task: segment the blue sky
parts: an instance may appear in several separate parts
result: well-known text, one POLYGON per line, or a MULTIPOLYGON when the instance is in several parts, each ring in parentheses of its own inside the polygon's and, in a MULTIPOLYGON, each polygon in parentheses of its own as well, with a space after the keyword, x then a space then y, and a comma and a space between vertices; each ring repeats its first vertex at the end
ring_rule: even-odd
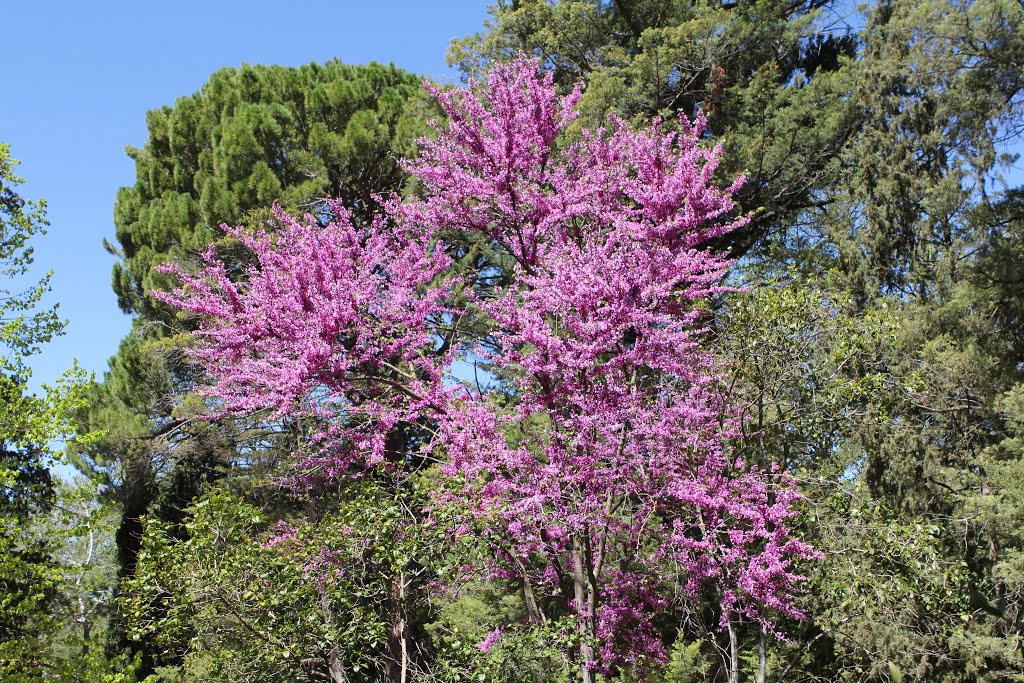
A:
POLYGON ((82 366, 100 376, 131 323, 119 310, 109 282, 114 259, 101 248, 103 237, 113 240, 112 208, 117 188, 134 183, 134 166, 124 153, 125 145, 143 146, 146 138, 145 113, 198 90, 215 70, 244 63, 295 65, 338 58, 347 63, 392 62, 406 70, 453 82, 457 76, 446 67, 445 55, 450 39, 480 30, 486 13, 486 0, 292 2, 146 2, 43 2, 4 2, 0 39, 4 48, 3 84, 0 88, 0 140, 11 144, 12 156, 22 162, 16 172, 28 181, 20 188, 24 197, 48 199, 49 233, 35 243, 37 272, 55 269, 51 299, 60 303, 62 315, 71 321, 65 336, 52 342, 33 362, 33 385, 56 378, 77 358, 82 366))

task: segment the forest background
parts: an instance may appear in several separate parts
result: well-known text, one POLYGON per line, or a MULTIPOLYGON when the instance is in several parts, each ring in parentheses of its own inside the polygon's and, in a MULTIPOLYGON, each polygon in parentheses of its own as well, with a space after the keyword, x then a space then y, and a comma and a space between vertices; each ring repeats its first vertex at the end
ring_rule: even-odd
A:
MULTIPOLYGON (((1024 513, 1021 264, 1024 213, 1011 153, 1019 146, 1024 55, 1021 3, 892 1, 855 9, 823 2, 752 3, 582 2, 498 4, 481 34, 475 18, 447 53, 457 71, 470 77, 523 52, 537 56, 565 90, 583 79, 582 119, 595 125, 611 111, 638 127, 655 115, 708 114, 710 137, 726 146, 720 180, 746 173, 737 211, 751 222, 711 245, 740 258, 729 277, 746 288, 717 302, 709 348, 730 363, 725 383, 747 434, 732 447, 749 461, 790 471, 805 495, 801 536, 821 551, 800 601, 807 620, 780 619, 780 639, 751 620, 720 629, 714 594, 673 610, 658 627, 670 655, 666 663, 608 672, 611 677, 671 680, 1021 680, 1024 513)), ((298 69, 251 67, 218 71, 194 97, 156 93, 143 147, 128 150, 138 176, 118 193, 114 211, 114 294, 133 323, 101 382, 78 389, 79 375, 33 402, 24 379, 39 358, 68 361, 58 342, 33 353, 62 326, 33 290, 20 300, 43 315, 5 327, 4 498, 2 664, 9 680, 400 680, 553 680, 576 675, 543 627, 481 649, 495 627, 531 621, 522 587, 485 577, 440 598, 427 587, 474 548, 391 548, 374 535, 376 552, 417 553, 422 585, 393 604, 385 561, 374 557, 364 581, 330 595, 299 578, 268 595, 259 577, 302 577, 303 553, 275 554, 267 543, 280 519, 306 531, 308 552, 341 548, 342 528, 385 529, 397 519, 375 490, 329 490, 298 504, 268 484, 302 442, 302 426, 268 430, 259 421, 209 424, 194 390, 203 376, 180 352, 191 322, 150 297, 172 283, 152 269, 165 260, 187 261, 213 240, 233 259, 245 258, 217 226, 264 220, 273 201, 295 210, 332 195, 367 208, 374 192, 417 192, 397 164, 437 115, 414 75, 389 67, 328 65, 298 69), (71 421, 86 435, 65 457, 87 477, 76 486, 58 484, 45 474, 48 452, 71 421), (395 642, 415 643, 416 654, 396 672, 395 642)), ((5 194, 4 244, 14 292, 21 290, 18 234, 39 233, 42 211, 5 194)), ((26 197, 49 196, 26 149, 9 152, 27 163, 16 170, 5 161, 4 190, 26 197)), ((79 220, 50 213, 54 236, 79 220)), ((53 184, 76 186, 96 172, 81 170, 53 184)), ((406 26, 428 25, 405 13, 406 26)))

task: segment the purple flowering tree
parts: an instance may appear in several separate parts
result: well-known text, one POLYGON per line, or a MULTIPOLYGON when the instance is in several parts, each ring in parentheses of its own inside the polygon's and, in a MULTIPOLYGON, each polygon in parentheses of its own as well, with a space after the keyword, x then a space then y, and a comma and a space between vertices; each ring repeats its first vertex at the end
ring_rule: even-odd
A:
MULTIPOLYGON (((463 517, 456 533, 484 528, 489 550, 488 574, 521 584, 530 622, 541 624, 557 619, 572 625, 564 656, 584 683, 667 655, 651 621, 683 600, 715 595, 723 629, 742 618, 769 624, 776 614, 798 616, 790 601, 801 579, 792 564, 815 553, 791 533, 796 493, 781 474, 756 470, 728 455, 729 419, 718 393, 715 361, 700 345, 709 306, 729 262, 701 246, 741 223, 728 218, 740 180, 723 189, 712 181, 721 150, 699 145, 705 121, 680 119, 680 132, 667 132, 659 121, 638 132, 612 117, 608 129, 566 135, 580 91, 560 99, 535 62, 524 59, 492 69, 488 82, 466 90, 431 91, 449 119, 406 166, 425 188, 421 199, 387 201, 371 226, 356 226, 340 204, 330 204, 330 222, 279 214, 275 231, 239 235, 257 260, 241 284, 231 278, 212 250, 198 276, 176 269, 184 286, 164 299, 204 318, 195 352, 213 380, 209 392, 220 414, 233 415, 268 409, 279 416, 316 418, 315 449, 304 463, 331 477, 353 476, 370 469, 400 470, 413 449, 443 461, 444 484, 436 502, 463 517), (461 235, 481 238, 505 265, 499 279, 488 269, 456 273, 446 247, 461 235), (487 389, 453 380, 453 363, 476 358, 497 378, 487 389), (414 445, 395 436, 414 424, 433 436, 414 445)), ((487 650, 503 638, 499 628, 481 645, 487 650)))

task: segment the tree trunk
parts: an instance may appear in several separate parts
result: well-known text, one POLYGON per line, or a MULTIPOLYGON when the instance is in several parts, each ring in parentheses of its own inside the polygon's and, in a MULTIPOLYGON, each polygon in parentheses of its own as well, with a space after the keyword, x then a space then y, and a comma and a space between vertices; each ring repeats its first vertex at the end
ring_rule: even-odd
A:
POLYGON ((522 582, 523 586, 523 594, 529 622, 533 624, 541 624, 546 622, 545 616, 538 602, 534 591, 529 579, 526 575, 524 569, 524 574, 522 582))
POLYGON ((408 632, 405 614, 406 581, 404 572, 400 572, 392 579, 389 592, 388 609, 391 619, 388 631, 386 680, 390 683, 407 683, 409 665, 408 652, 408 632))
POLYGON ((729 660, 728 683, 739 683, 739 651, 737 634, 731 617, 727 624, 728 628, 729 644, 729 660))
MULTIPOLYGON (((334 646, 327 654, 328 675, 333 683, 348 683, 348 678, 341 657, 340 649, 334 646)), ((324 615, 325 622, 333 626, 337 623, 333 610, 330 604, 329 595, 326 586, 318 590, 319 596, 320 608, 324 615)))
POLYGON ((82 668, 80 681, 85 682, 88 669, 88 659, 90 647, 90 640, 91 636, 90 629, 90 620, 88 615, 80 591, 78 598, 79 614, 79 619, 82 626, 82 640, 81 653, 82 661, 81 666, 82 668))
POLYGON ((82 673, 81 680, 84 681, 88 671, 88 659, 91 642, 91 616, 90 611, 85 602, 82 585, 85 579, 87 569, 92 566, 92 560, 95 544, 95 535, 92 522, 91 512, 87 510, 84 515, 88 531, 86 555, 80 566, 81 570, 76 579, 75 584, 79 614, 78 618, 82 627, 82 644, 81 648, 82 664, 82 673))
POLYGON ((765 626, 762 624, 760 628, 759 635, 758 662, 757 683, 765 683, 766 675, 766 658, 767 636, 765 626))
MULTIPOLYGON (((404 567, 391 578, 388 597, 387 606, 390 622, 388 627, 385 678, 390 683, 407 683, 409 667, 408 630, 406 607, 406 599, 408 584, 404 567)), ((403 479, 400 475, 406 468, 408 451, 406 425, 400 424, 390 430, 386 437, 385 448, 386 458, 395 468, 395 474, 389 483, 392 494, 398 497, 403 486, 403 479)))
POLYGON ((581 640, 579 648, 580 678, 581 683, 594 683, 593 673, 588 665, 595 661, 592 640, 594 633, 594 615, 591 610, 593 603, 592 586, 590 586, 586 564, 585 544, 577 538, 573 542, 573 575, 575 608, 578 619, 578 629, 581 640))
POLYGON ((330 679, 333 683, 348 683, 348 678, 342 662, 336 650, 332 650, 328 656, 328 671, 330 679))

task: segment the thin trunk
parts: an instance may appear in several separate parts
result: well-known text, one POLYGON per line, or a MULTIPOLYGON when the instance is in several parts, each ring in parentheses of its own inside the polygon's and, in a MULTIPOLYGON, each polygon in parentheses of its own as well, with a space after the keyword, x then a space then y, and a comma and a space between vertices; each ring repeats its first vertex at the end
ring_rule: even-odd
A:
POLYGON ((390 683, 406 683, 409 668, 407 623, 405 613, 406 581, 405 572, 400 572, 392 579, 389 591, 388 610, 391 616, 391 621, 388 632, 386 679, 390 683))
MULTIPOLYGON (((335 646, 330 649, 327 654, 328 675, 333 683, 347 683, 348 679, 341 656, 341 652, 339 647, 335 646)), ((326 586, 319 590, 320 606, 321 610, 324 614, 325 622, 331 625, 336 625, 336 619, 330 604, 329 595, 326 586)))
MULTIPOLYGON (((406 683, 409 669, 408 642, 409 642, 407 637, 403 637, 401 643, 402 664, 401 677, 401 683, 406 683)), ((406 630, 403 626, 403 634, 406 630)))
POLYGON ((88 531, 86 556, 80 566, 80 571, 75 582, 79 615, 79 620, 82 626, 82 635, 83 639, 81 648, 82 660, 82 679, 84 682, 88 667, 88 657, 90 648, 91 628, 90 615, 83 596, 82 586, 87 570, 91 565, 94 550, 95 536, 91 520, 91 511, 86 510, 85 519, 88 531))
MULTIPOLYGON (((390 580, 387 606, 390 622, 388 627, 385 678, 390 683, 407 683, 409 664, 408 630, 406 607, 406 602, 408 583, 404 566, 390 580)), ((407 465, 408 446, 406 429, 407 425, 399 424, 390 430, 386 437, 385 450, 388 461, 394 465, 396 474, 389 483, 393 495, 399 498, 403 483, 402 473, 407 465)), ((398 378, 402 380, 402 371, 391 366, 398 378)))
POLYGON ((573 595, 580 626, 580 683, 594 683, 594 675, 589 666, 594 660, 594 646, 592 640, 594 636, 594 615, 592 609, 594 600, 593 589, 588 581, 589 575, 585 550, 585 543, 577 538, 572 543, 572 579, 573 595))
POLYGON ((539 604, 532 586, 524 570, 523 585, 524 600, 527 611, 527 615, 530 623, 537 624, 546 623, 546 617, 539 604))
POLYGON ((577 615, 581 640, 579 648, 580 677, 581 683, 594 683, 593 673, 589 667, 590 663, 594 662, 594 654, 592 640, 594 633, 594 616, 591 611, 591 607, 593 600, 588 579, 588 573, 584 548, 584 543, 577 538, 573 542, 573 575, 575 606, 577 615))
POLYGON ((737 634, 731 617, 727 623, 728 628, 729 646, 729 660, 728 683, 739 683, 739 650, 737 634))
POLYGON ((766 658, 767 636, 765 625, 761 624, 759 635, 758 660, 757 683, 765 683, 766 677, 766 658))
POLYGON ((330 678, 333 683, 348 683, 348 677, 341 659, 338 654, 336 648, 328 654, 328 671, 330 678))
POLYGON ((79 616, 82 627, 82 638, 83 638, 81 650, 82 662, 82 675, 81 680, 85 682, 85 677, 88 670, 88 658, 90 647, 90 621, 83 601, 80 594, 78 599, 79 609, 79 616))

